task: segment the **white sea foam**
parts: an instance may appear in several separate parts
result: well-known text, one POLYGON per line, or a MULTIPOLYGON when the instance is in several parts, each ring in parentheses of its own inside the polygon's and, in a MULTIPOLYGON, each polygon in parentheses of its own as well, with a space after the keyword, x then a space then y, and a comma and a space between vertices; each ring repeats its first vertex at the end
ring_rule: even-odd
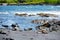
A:
POLYGON ((0 14, 8 14, 10 13, 6 11, 4 12, 0 12, 0 14))
POLYGON ((27 15, 34 14, 35 15, 39 13, 46 13, 49 14, 47 13, 52 14, 60 15, 60 11, 23 11, 25 12, 21 11, 9 11, 11 12, 5 11, 7 12, 0 12, 0 14, 16 14, 14 13, 23 14, 29 14, 27 15))
POLYGON ((55 7, 60 7, 60 5, 58 6, 55 7))
POLYGON ((14 24, 15 22, 11 20, 7 20, 9 21, 3 22, 3 24, 8 25, 14 24))
POLYGON ((47 13, 52 14, 60 15, 60 11, 29 11, 27 12, 15 12, 13 13, 24 14, 25 13, 29 15, 30 14, 35 14, 35 15, 39 13, 45 13, 49 14, 47 13))

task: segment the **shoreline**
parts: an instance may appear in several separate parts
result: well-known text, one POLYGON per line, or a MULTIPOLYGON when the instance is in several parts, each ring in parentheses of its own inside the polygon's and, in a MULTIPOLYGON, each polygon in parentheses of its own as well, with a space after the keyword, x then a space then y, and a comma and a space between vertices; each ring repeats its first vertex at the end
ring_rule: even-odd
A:
POLYGON ((9 38, 15 40, 59 40, 60 38, 59 39, 60 35, 59 32, 60 34, 60 31, 54 32, 49 32, 48 34, 36 33, 36 31, 21 31, 23 32, 17 31, 5 30, 4 31, 8 34, 0 34, 0 40, 3 40, 3 38, 6 39, 6 38, 9 39, 9 38), (8 31, 9 31, 9 32, 8 33, 8 31))
POLYGON ((13 3, 7 4, 9 3, 0 3, 0 6, 11 6, 15 5, 18 6, 22 6, 27 5, 25 6, 31 5, 36 6, 34 5, 39 5, 43 6, 43 5, 47 6, 48 5, 55 6, 59 6, 60 4, 54 4, 56 5, 52 4, 32 4, 20 3, 19 4, 13 3))
POLYGON ((4 12, 0 12, 0 14, 7 14, 11 13, 16 14, 14 13, 23 14, 25 13, 29 15, 30 14, 34 14, 35 15, 39 13, 48 13, 46 14, 50 13, 48 14, 53 14, 60 15, 60 11, 6 11, 4 12), (58 13, 59 14, 57 14, 57 13, 58 13))

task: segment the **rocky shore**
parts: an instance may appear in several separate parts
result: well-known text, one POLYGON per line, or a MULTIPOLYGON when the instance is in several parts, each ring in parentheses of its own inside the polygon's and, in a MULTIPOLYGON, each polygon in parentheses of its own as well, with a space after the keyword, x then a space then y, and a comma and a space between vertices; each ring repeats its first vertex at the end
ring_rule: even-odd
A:
POLYGON ((46 13, 37 13, 36 15, 34 14, 29 14, 29 15, 26 13, 15 13, 15 15, 20 16, 36 16, 47 17, 58 17, 58 15, 46 13))
POLYGON ((43 33, 48 33, 53 31, 57 31, 60 30, 59 27, 60 29, 60 20, 52 19, 54 20, 33 20, 32 23, 39 24, 41 25, 36 26, 36 30, 37 30, 43 33))
POLYGON ((36 23, 40 24, 38 23, 42 24, 35 27, 36 30, 34 31, 33 32, 32 28, 25 29, 23 30, 19 29, 19 27, 17 23, 15 24, 13 24, 11 25, 12 29, 8 28, 8 26, 6 25, 1 25, 5 28, 0 28, 0 40, 60 40, 59 36, 60 38, 60 20, 54 19, 52 20, 33 20, 32 23, 36 23))
POLYGON ((26 15, 28 14, 24 13, 19 14, 17 13, 14 15, 19 16, 28 16, 26 15))
POLYGON ((44 17, 58 17, 58 16, 54 14, 44 13, 38 13, 37 15, 44 17))
MULTIPOLYGON (((30 28, 22 30, 19 26, 18 23, 11 24, 10 27, 13 27, 10 29, 8 25, 2 24, 1 26, 4 28, 0 28, 0 40, 60 40, 59 36, 60 38, 60 20, 56 19, 49 20, 45 19, 35 19, 37 20, 32 20, 31 23, 33 24, 37 24, 37 26, 33 27, 36 29, 34 31, 33 28, 30 28), (39 24, 40 25, 38 25, 38 24, 39 24)), ((50 14, 42 13, 34 15, 35 14, 29 14, 29 15, 25 13, 21 13, 21 14, 16 13, 15 15, 17 16, 26 17, 34 16, 45 17, 58 17, 58 16, 54 14, 50 14)))

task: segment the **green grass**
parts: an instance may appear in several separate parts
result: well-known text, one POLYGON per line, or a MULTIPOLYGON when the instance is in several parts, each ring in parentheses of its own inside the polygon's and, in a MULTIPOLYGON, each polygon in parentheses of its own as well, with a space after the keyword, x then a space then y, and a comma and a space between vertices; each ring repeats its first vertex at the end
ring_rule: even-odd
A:
MULTIPOLYGON (((56 4, 60 4, 60 0, 24 0, 23 4, 24 3, 29 4, 38 4, 36 3, 41 4, 54 4, 52 5, 56 4)), ((18 1, 20 0, 0 0, 0 3, 22 3, 18 1)))

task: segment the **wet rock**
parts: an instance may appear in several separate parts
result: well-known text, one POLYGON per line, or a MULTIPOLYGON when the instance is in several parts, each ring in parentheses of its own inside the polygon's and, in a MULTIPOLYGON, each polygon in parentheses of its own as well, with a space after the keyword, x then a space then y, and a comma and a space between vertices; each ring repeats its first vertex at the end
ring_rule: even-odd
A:
POLYGON ((38 14, 37 15, 44 17, 50 17, 46 14, 42 13, 38 14))
POLYGON ((5 32, 1 31, 0 30, 0 34, 7 34, 5 32))
POLYGON ((28 30, 24 28, 24 31, 26 31, 28 30))
POLYGON ((25 29, 24 27, 24 31, 31 31, 33 29, 31 28, 25 29))
POLYGON ((42 26, 49 28, 50 28, 51 25, 47 22, 48 23, 43 24, 42 26))
POLYGON ((34 20, 30 23, 36 23, 37 24, 41 22, 41 20, 34 20))
POLYGON ((44 34, 48 34, 47 30, 46 29, 42 29, 41 32, 44 34))
POLYGON ((3 27, 8 28, 10 26, 6 25, 2 25, 3 27))
POLYGON ((8 35, 10 31, 10 29, 3 28, 1 29, 0 30, 0 34, 8 36, 8 35))
POLYGON ((31 15, 27 15, 30 16, 36 16, 33 14, 29 14, 31 15))
POLYGON ((58 17, 58 16, 54 14, 44 13, 38 13, 40 14, 36 14, 42 17, 58 17))
POLYGON ((41 25, 35 27, 36 30, 40 30, 40 26, 41 25))
POLYGON ((3 40, 13 40, 15 39, 9 38, 3 38, 3 40))
POLYGON ((32 20, 31 23, 39 24, 43 24, 49 21, 45 20, 32 20))
POLYGON ((46 32, 47 34, 47 31, 50 31, 46 29, 51 27, 52 26, 48 23, 50 22, 45 21, 47 22, 43 22, 43 24, 38 26, 36 26, 36 30, 40 30, 40 32, 46 32))
POLYGON ((47 34, 48 33, 47 29, 44 27, 38 26, 37 31, 37 33, 42 32, 40 33, 47 34))
POLYGON ((58 24, 57 29, 58 30, 60 31, 60 26, 58 24))
POLYGON ((58 20, 50 20, 52 21, 45 22, 45 23, 41 25, 36 27, 37 30, 40 30, 40 32, 45 33, 46 31, 46 33, 54 31, 58 31, 60 29, 60 25, 58 20))
POLYGON ((47 31, 56 31, 57 29, 57 25, 55 23, 55 25, 48 22, 45 23, 41 25, 36 27, 37 31, 39 28, 40 31, 45 33, 46 32, 47 34, 47 31), (46 29, 49 28, 49 30, 46 29))
POLYGON ((32 28, 28 28, 28 30, 32 30, 32 28))
POLYGON ((17 24, 12 24, 11 26, 13 31, 15 31, 20 30, 18 24, 16 23, 17 24))
POLYGON ((60 26, 60 21, 57 21, 56 24, 60 26))
POLYGON ((26 13, 22 13, 20 14, 16 13, 15 15, 20 16, 24 16, 24 17, 28 15, 26 13))
POLYGON ((59 30, 58 27, 58 25, 54 24, 56 25, 51 26, 50 28, 50 32, 59 30))

